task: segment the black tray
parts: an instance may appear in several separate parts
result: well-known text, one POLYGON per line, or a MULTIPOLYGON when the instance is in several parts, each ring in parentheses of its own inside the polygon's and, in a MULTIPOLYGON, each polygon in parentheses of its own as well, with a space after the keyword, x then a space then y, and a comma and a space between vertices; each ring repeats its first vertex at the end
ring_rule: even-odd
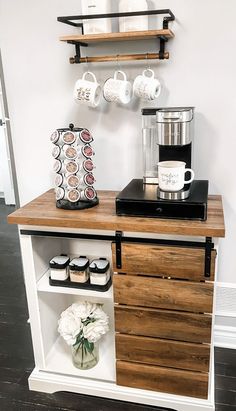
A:
POLYGON ((90 280, 89 280, 85 283, 79 283, 70 281, 70 279, 69 279, 62 281, 56 280, 52 280, 50 276, 49 277, 49 283, 51 286, 55 286, 73 288, 83 289, 101 292, 105 292, 108 291, 112 284, 112 279, 111 277, 106 285, 96 285, 90 284, 90 280))

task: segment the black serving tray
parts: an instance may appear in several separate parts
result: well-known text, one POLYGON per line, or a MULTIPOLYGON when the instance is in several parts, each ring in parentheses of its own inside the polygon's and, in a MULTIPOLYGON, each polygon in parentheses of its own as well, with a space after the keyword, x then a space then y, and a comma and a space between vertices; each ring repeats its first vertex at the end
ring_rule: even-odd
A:
POLYGON ((49 284, 52 286, 64 287, 71 288, 84 289, 88 290, 101 292, 105 292, 109 290, 112 284, 112 279, 111 277, 106 285, 96 285, 90 284, 90 280, 89 280, 85 283, 79 283, 70 281, 70 279, 64 280, 65 281, 53 280, 52 281, 51 276, 49 276, 49 284))

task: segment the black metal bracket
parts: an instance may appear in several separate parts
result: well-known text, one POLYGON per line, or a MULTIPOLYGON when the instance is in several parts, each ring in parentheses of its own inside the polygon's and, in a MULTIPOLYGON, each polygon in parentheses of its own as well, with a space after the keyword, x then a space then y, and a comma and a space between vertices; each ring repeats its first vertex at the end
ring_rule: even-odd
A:
MULTIPOLYGON (((102 14, 84 15, 70 16, 58 17, 57 21, 76 27, 80 27, 83 35, 84 33, 83 20, 90 20, 98 18, 100 19, 107 18, 115 18, 131 16, 160 15, 168 15, 163 18, 163 29, 168 29, 170 22, 175 20, 175 16, 170 9, 161 9, 159 10, 153 10, 132 12, 116 13, 102 14), (81 21, 78 23, 76 23, 77 20, 81 21)), ((75 45, 76 51, 76 55, 72 58, 70 60, 71 63, 81 63, 81 52, 80 47, 87 47, 88 44, 81 42, 71 41, 71 40, 67 42, 75 45)), ((169 39, 164 36, 159 38, 160 44, 159 59, 163 60, 165 55, 165 46, 169 39)))
POLYGON ((115 235, 116 249, 116 267, 119 269, 123 268, 122 267, 122 244, 121 246, 123 233, 122 231, 116 231, 115 235))
POLYGON ((213 247, 214 249, 214 245, 212 242, 212 238, 210 237, 206 237, 205 248, 205 276, 206 278, 210 278, 211 274, 211 254, 213 247))

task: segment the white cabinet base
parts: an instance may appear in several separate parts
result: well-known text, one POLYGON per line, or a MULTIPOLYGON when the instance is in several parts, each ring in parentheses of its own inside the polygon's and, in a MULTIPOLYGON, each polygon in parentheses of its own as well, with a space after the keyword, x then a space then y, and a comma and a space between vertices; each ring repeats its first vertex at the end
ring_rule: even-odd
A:
MULTIPOLYGON (((214 400, 214 391, 212 388, 209 396, 210 400, 203 400, 189 397, 185 397, 137 389, 119 386, 114 383, 105 382, 89 379, 63 375, 42 371, 35 368, 29 378, 29 386, 30 390, 49 393, 50 394, 61 391, 66 391, 81 394, 101 397, 123 401, 125 401, 161 407, 177 411, 215 411, 214 400)), ((211 384, 213 389, 214 384, 211 384)))

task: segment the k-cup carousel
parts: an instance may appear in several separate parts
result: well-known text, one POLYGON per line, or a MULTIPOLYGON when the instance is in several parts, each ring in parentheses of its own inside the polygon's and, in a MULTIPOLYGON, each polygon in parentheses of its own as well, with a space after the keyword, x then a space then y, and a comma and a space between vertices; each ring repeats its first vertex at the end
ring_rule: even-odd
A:
POLYGON ((75 128, 73 124, 69 124, 69 128, 59 129, 52 133, 51 138, 53 145, 52 155, 54 159, 54 164, 53 169, 56 174, 54 179, 56 198, 56 206, 59 208, 71 210, 80 210, 96 206, 99 202, 96 192, 94 188, 95 178, 93 172, 95 166, 92 160, 94 155, 94 151, 91 145, 93 138, 89 130, 82 128, 75 128))

